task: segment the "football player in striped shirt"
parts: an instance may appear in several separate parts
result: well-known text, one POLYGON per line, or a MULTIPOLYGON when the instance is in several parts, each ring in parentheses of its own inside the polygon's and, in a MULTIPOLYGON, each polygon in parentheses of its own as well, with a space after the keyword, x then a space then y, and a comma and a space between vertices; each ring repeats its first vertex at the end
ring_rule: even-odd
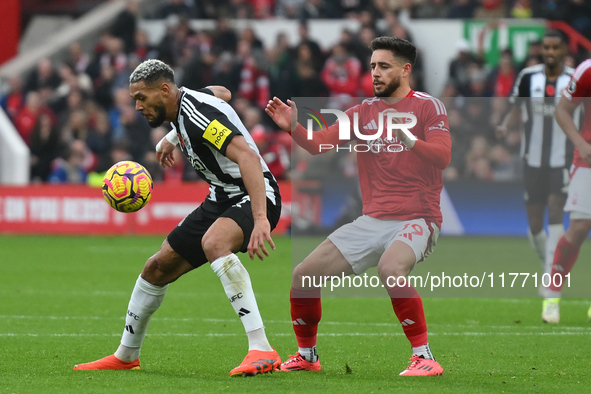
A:
POLYGON ((114 354, 96 361, 75 366, 74 370, 119 369, 140 369, 140 352, 150 319, 161 304, 169 284, 190 271, 208 262, 220 279, 227 297, 243 325, 249 341, 249 352, 241 364, 230 372, 230 376, 249 376, 270 372, 279 367, 281 361, 277 353, 268 342, 248 273, 235 253, 247 252, 252 260, 256 254, 261 260, 269 254, 265 242, 275 249, 270 233, 277 224, 281 213, 281 200, 276 180, 261 157, 254 141, 231 106, 219 97, 228 99, 230 92, 221 86, 196 91, 176 86, 172 69, 160 60, 151 59, 140 64, 130 76, 130 95, 136 102, 136 108, 154 128, 168 120, 173 130, 161 140, 156 147, 157 157, 165 168, 174 164, 173 150, 177 144, 200 177, 210 184, 210 194, 200 206, 187 216, 171 231, 158 252, 148 259, 134 287, 127 311, 125 327, 120 345, 114 354))
MULTIPOLYGON (((509 101, 513 106, 501 125, 496 129, 501 136, 507 134, 507 128, 511 128, 518 124, 524 111, 527 119, 523 125, 522 152, 524 163, 524 197, 529 226, 528 235, 531 244, 542 263, 543 272, 549 276, 557 243, 564 233, 563 212, 569 180, 568 169, 572 161, 573 147, 554 117, 555 107, 575 70, 563 64, 567 51, 566 39, 562 33, 554 30, 548 30, 542 40, 542 52, 544 63, 523 69, 516 79, 509 101), (544 228, 546 207, 548 211, 548 235, 544 228)), ((543 294, 546 289, 540 289, 543 294)))

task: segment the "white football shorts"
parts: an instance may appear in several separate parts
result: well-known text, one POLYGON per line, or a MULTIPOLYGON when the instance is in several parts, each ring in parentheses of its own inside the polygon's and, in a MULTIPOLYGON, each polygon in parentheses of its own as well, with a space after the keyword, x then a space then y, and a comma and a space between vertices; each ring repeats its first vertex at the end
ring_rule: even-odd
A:
POLYGON ((418 219, 407 221, 377 219, 364 214, 351 223, 342 226, 329 235, 328 239, 336 246, 350 264, 355 274, 360 274, 377 265, 381 256, 394 241, 402 241, 412 248, 416 257, 415 264, 425 259, 435 248, 440 229, 435 223, 428 223, 423 219, 418 219))
POLYGON ((591 168, 583 167, 578 167, 573 165, 570 170, 571 176, 566 204, 563 211, 570 212, 570 219, 591 219, 591 168))

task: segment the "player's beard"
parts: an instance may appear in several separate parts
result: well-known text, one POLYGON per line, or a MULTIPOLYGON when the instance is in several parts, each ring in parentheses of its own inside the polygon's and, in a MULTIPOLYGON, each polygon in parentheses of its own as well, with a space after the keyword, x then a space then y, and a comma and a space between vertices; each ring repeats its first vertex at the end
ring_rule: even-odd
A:
POLYGON ((389 97, 400 87, 401 77, 399 76, 394 78, 393 77, 392 81, 385 85, 384 86, 381 91, 378 92, 374 85, 374 95, 377 97, 389 97))
POLYGON ((154 110, 155 114, 152 120, 147 120, 150 127, 154 128, 158 127, 162 125, 166 119, 166 110, 163 102, 160 103, 154 107, 154 110))

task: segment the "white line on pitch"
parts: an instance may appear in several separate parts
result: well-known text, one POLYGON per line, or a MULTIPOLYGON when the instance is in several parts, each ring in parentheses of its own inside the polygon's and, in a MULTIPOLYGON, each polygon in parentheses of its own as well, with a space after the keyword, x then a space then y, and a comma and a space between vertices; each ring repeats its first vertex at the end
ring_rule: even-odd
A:
MULTIPOLYGON (((429 327, 470 329, 507 330, 519 329, 544 330, 557 328, 568 331, 582 331, 591 333, 591 327, 571 326, 565 326, 555 327, 539 324, 541 325, 500 325, 468 324, 446 324, 430 323, 429 327)), ((19 320, 23 319, 42 320, 117 320, 124 321, 123 316, 116 317, 80 316, 43 316, 21 315, 0 315, 0 319, 10 319, 19 320)), ((399 327, 400 323, 358 322, 321 321, 320 325, 356 326, 375 327, 399 327)), ((180 318, 166 317, 160 318, 154 317, 151 321, 174 321, 187 322, 198 321, 218 323, 237 323, 239 319, 205 318, 180 318)), ((287 324, 292 325, 291 321, 283 320, 265 320, 265 323, 272 324, 287 324)))
MULTIPOLYGON (((579 332, 557 331, 555 332, 518 332, 516 333, 502 332, 433 332, 428 335, 435 336, 574 336, 589 335, 585 332, 579 332)), ((110 334, 72 333, 0 333, 0 337, 118 337, 122 334, 114 333, 110 334)), ((149 337, 225 337, 240 337, 244 335, 243 333, 208 333, 204 334, 194 333, 156 333, 146 335, 149 337)), ((404 333, 369 333, 352 332, 348 333, 317 333, 321 337, 347 337, 351 336, 366 337, 385 337, 404 336, 404 333)), ((269 333, 268 335, 272 337, 291 337, 294 333, 269 333)))

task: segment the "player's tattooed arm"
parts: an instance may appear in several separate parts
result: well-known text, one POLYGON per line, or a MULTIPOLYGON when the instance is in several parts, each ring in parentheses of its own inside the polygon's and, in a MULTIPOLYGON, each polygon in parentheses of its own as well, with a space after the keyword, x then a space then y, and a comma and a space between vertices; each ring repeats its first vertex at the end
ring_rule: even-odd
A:
POLYGON ((217 85, 213 85, 211 86, 207 86, 206 88, 212 91, 214 95, 215 96, 227 102, 231 101, 232 95, 232 94, 229 89, 228 89, 223 86, 217 85))

